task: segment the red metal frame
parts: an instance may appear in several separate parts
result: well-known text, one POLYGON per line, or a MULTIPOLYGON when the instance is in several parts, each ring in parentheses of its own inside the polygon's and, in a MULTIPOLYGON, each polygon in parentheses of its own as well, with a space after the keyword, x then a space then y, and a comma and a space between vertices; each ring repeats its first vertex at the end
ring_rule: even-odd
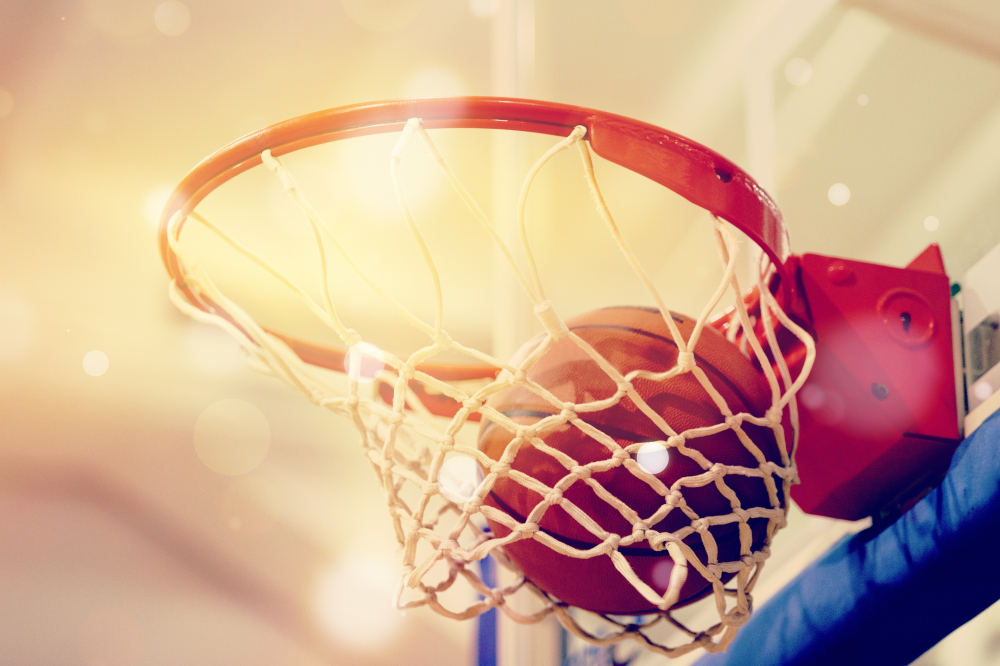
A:
MULTIPOLYGON (((937 248, 933 245, 904 270, 818 255, 791 256, 787 231, 777 206, 752 178, 728 160, 700 144, 650 124, 591 109, 537 101, 484 97, 396 100, 336 108, 294 118, 243 137, 207 158, 188 174, 173 193, 161 218, 159 241, 164 264, 187 298, 197 307, 214 312, 214 305, 188 291, 167 238, 167 225, 177 211, 187 213, 220 184, 261 163, 260 153, 267 148, 278 156, 309 146, 364 135, 400 131, 408 119, 420 117, 425 127, 513 129, 564 137, 581 124, 595 154, 652 179, 737 227, 760 246, 778 269, 770 287, 791 317, 813 334, 817 342, 816 365, 800 396, 801 436, 797 459, 802 484, 793 488, 793 496, 806 512, 851 519, 862 518, 908 498, 943 472, 960 437, 953 374, 949 283, 937 248)), ((314 344, 273 330, 307 363, 342 371, 344 348, 314 344)), ((483 365, 427 364, 419 368, 446 381, 494 376, 497 369, 483 365)), ((779 327, 777 332, 785 359, 796 373, 804 359, 804 349, 799 340, 779 327)), ((450 410, 437 396, 424 396, 444 414, 450 410)), ((723 331, 728 325, 728 316, 719 316, 712 325, 723 331)), ((749 295, 748 307, 759 310, 756 293, 749 295)), ((756 335, 764 336, 758 320, 756 335)))

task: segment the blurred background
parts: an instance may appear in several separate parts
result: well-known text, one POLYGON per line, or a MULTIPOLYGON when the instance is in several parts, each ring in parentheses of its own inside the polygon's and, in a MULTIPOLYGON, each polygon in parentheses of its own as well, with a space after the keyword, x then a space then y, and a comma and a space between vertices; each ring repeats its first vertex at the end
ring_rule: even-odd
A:
MULTIPOLYGON (((0 663, 129 666, 164 664, 470 664, 474 624, 447 621, 422 608, 402 615, 390 606, 399 566, 382 495, 349 427, 270 378, 249 370, 235 344, 220 332, 184 318, 171 304, 156 244, 156 223, 171 190, 200 159, 243 134, 297 115, 340 105, 395 97, 500 94, 588 106, 654 123, 705 144, 742 166, 774 196, 790 228, 793 250, 903 266, 932 241, 940 244, 953 281, 1000 239, 1000 5, 984 0, 547 0, 284 0, 1 0, 0 5, 0 663)), ((571 153, 540 181, 530 214, 554 301, 569 315, 583 303, 628 303, 644 297, 632 280, 615 278, 578 165, 571 153)), ((678 310, 696 315, 720 269, 705 217, 681 199, 599 165, 609 200, 630 240, 678 310)), ((391 143, 288 158, 304 185, 328 202, 333 221, 368 220, 352 236, 359 252, 405 288, 409 275, 387 249, 403 231, 374 182, 386 176, 391 143), (314 175, 325 159, 340 165, 339 176, 314 175)), ((501 332, 491 324, 490 290, 467 290, 484 244, 449 229, 455 203, 423 177, 418 149, 408 163, 417 213, 458 259, 449 267, 456 300, 452 327, 480 347, 516 348, 531 329, 501 332)), ((276 183, 256 172, 205 203, 215 219, 251 234, 248 243, 310 247, 276 183), (263 219, 273 230, 253 236, 263 219)), ((441 139, 474 192, 486 210, 503 217, 517 191, 499 166, 521 173, 551 142, 530 140, 505 159, 488 139, 441 139)), ((1000 660, 1000 613, 995 606, 921 658, 920 664, 991 664, 1000 660)), ((775 571, 791 571, 840 527, 793 512, 792 527, 775 541, 775 571)), ((235 275, 228 279, 260 308, 313 331, 272 286, 235 275)), ((339 295, 373 339, 408 344, 346 284, 339 295)), ((297 249, 276 258, 295 263, 297 249)))

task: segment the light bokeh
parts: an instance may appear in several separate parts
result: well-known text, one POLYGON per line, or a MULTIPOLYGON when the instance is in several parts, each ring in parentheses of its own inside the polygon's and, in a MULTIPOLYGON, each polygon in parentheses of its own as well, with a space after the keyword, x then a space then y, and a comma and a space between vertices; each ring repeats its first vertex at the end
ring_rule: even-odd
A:
POLYGON ((643 469, 651 474, 658 474, 667 468, 669 461, 669 453, 664 443, 659 441, 644 443, 636 453, 636 461, 643 469))
POLYGON ((987 380, 980 380, 973 384, 972 391, 976 398, 980 401, 984 401, 993 395, 995 389, 987 380))
POLYGON ((849 187, 843 183, 835 183, 829 187, 827 193, 830 203, 836 206, 842 206, 850 202, 851 194, 849 187))
POLYGON ((365 548, 357 548, 342 555, 316 579, 314 595, 316 612, 321 626, 335 641, 356 652, 372 652, 382 649, 396 637, 403 624, 401 613, 393 606, 393 596, 399 573, 399 565, 386 553, 374 553, 365 548))
POLYGON ((100 350, 91 350, 86 353, 83 358, 82 365, 85 372, 92 377, 99 377, 103 375, 108 371, 110 364, 107 354, 100 350))
POLYGON ((159 31, 165 35, 173 37, 181 35, 186 32, 190 24, 191 17, 189 8, 183 3, 176 0, 167 0, 159 5, 156 10, 154 17, 155 23, 159 31))
POLYGON ((17 358, 27 351, 33 341, 34 331, 34 316, 31 309, 24 299, 9 293, 0 292, 0 361, 9 361, 17 358))
POLYGON ((813 72, 812 66, 808 61, 803 58, 793 58, 787 62, 784 68, 784 72, 786 80, 793 85, 801 87, 807 84, 812 80, 813 72))

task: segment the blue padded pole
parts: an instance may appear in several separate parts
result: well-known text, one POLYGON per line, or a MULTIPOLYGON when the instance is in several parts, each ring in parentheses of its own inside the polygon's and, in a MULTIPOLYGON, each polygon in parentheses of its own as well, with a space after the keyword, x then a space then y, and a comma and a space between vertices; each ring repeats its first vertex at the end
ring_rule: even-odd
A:
POLYGON ((992 564, 1000 553, 1000 412, 988 419, 957 448, 944 481, 903 516, 875 535, 867 531, 843 539, 763 606, 740 631, 726 653, 702 657, 696 666, 770 666, 854 664, 904 665, 911 662, 957 628, 1000 599, 1000 576, 992 564))
MULTIPOLYGON (((477 666, 497 666, 497 608, 492 608, 477 617, 477 645, 476 662, 477 666)), ((482 581, 491 588, 496 586, 496 561, 488 555, 480 561, 480 573, 482 581)))

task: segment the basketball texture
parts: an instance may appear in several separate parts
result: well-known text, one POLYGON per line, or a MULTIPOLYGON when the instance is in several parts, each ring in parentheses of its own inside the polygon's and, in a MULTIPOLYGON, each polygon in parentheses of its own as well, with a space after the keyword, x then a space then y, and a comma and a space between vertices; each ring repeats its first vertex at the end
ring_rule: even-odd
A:
MULTIPOLYGON (((534 585, 573 606, 607 614, 640 614, 657 610, 618 572, 605 554, 585 560, 560 554, 533 538, 507 544, 506 552, 534 585)), ((623 375, 638 368, 660 373, 677 365, 678 350, 658 309, 615 307, 590 312, 566 321, 569 329, 596 349, 623 375)), ((737 348, 712 328, 705 327, 695 349, 696 361, 734 414, 745 412, 762 417, 770 405, 771 393, 766 379, 737 348)), ((528 371, 526 376, 552 392, 560 401, 580 404, 610 398, 617 386, 570 338, 561 339, 528 371)), ((635 390, 677 433, 725 422, 725 418, 693 374, 686 373, 665 381, 633 379, 635 390)), ((602 430, 623 447, 637 442, 666 441, 667 437, 627 396, 612 407, 596 412, 580 412, 580 419, 602 430)), ((622 466, 593 474, 593 478, 646 520, 664 503, 664 498, 622 466)), ((519 425, 531 425, 561 410, 526 388, 514 386, 492 396, 487 403, 519 425)), ((573 457, 580 465, 611 458, 609 449, 568 422, 539 435, 548 445, 573 457)), ((644 541, 619 549, 639 577, 661 595, 666 590, 674 563, 666 551, 655 551, 644 541)), ((701 452, 710 462, 755 468, 760 465, 730 428, 714 435, 688 439, 685 446, 701 452)), ((630 523, 581 479, 562 494, 608 531, 627 537, 633 531, 630 523)), ((485 502, 522 522, 542 497, 510 478, 498 478, 485 502)), ((552 505, 539 522, 540 529, 565 544, 583 550, 591 548, 601 541, 558 505, 552 505)), ((569 471, 556 458, 530 445, 522 445, 511 466, 553 488, 569 471)), ((681 487, 686 504, 701 517, 731 514, 732 506, 713 482, 701 487, 681 487)), ((763 478, 729 474, 723 480, 736 493, 742 509, 771 506, 763 478)), ((665 469, 654 475, 669 488, 680 479, 701 474, 704 470, 696 461, 670 446, 665 469)), ((480 430, 479 448, 497 461, 514 436, 508 429, 487 419, 480 430)), ((718 544, 718 562, 740 560, 738 523, 709 527, 718 544)), ((781 464, 777 441, 771 429, 744 423, 743 429, 769 461, 781 464)), ((712 585, 691 565, 677 605, 686 605, 710 593, 712 585)), ((676 508, 652 529, 671 533, 692 523, 692 519, 676 508)), ((755 552, 763 546, 767 535, 767 518, 749 519, 755 552)), ((709 561, 700 535, 695 533, 684 539, 705 565, 709 561)), ((696 323, 691 318, 672 315, 686 341, 696 323)), ((491 529, 500 538, 511 533, 505 525, 491 520, 491 529)), ((538 338, 525 345, 515 358, 515 364, 538 345, 538 338)), ((775 478, 782 506, 781 479, 775 478)), ((787 426, 786 442, 792 442, 787 426)))

